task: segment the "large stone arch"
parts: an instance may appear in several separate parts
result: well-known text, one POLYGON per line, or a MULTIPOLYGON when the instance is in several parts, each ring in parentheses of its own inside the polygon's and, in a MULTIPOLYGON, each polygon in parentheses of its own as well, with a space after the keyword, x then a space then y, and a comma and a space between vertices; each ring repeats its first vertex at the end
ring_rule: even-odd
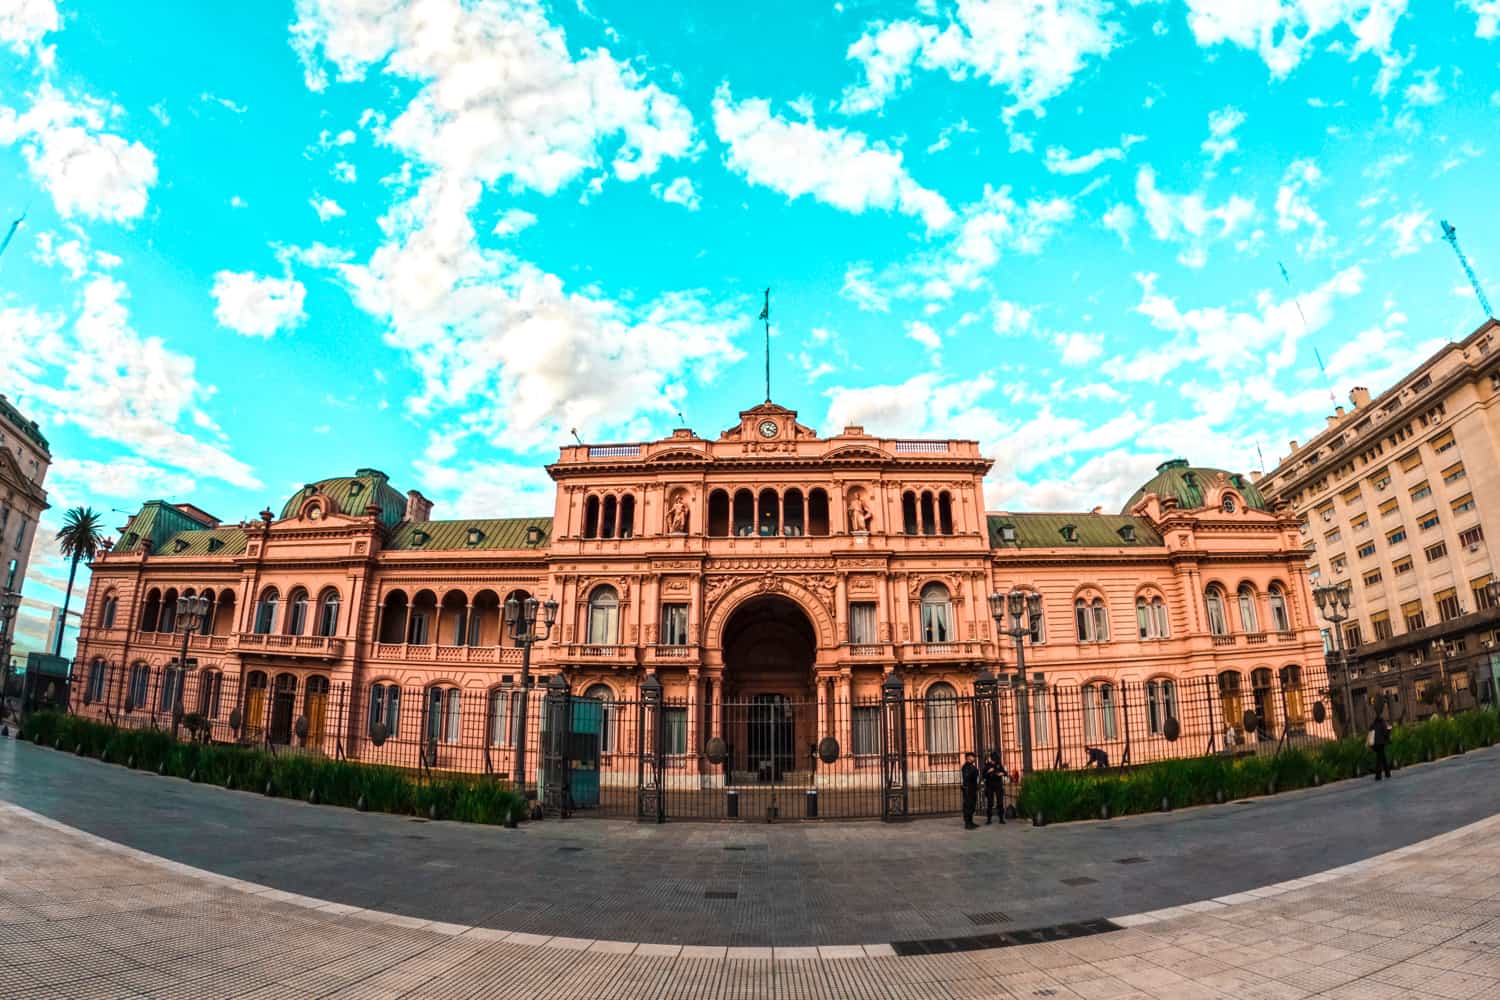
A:
POLYGON ((754 598, 772 594, 786 598, 798 606, 813 624, 819 652, 832 649, 838 645, 836 626, 831 610, 820 595, 793 577, 768 574, 760 577, 747 578, 732 585, 713 599, 708 611, 704 632, 704 646, 717 653, 722 647, 723 628, 729 617, 739 606, 754 598))

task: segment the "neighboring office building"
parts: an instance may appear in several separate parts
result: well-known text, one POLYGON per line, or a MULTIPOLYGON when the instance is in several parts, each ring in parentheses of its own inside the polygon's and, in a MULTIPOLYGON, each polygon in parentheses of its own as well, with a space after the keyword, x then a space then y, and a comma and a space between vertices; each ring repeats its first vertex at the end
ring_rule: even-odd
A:
MULTIPOLYGON (((1167 461, 1119 513, 986 513, 982 479, 992 466, 972 440, 882 440, 855 426, 824 438, 770 402, 742 412, 736 425, 708 440, 684 428, 656 442, 566 446, 548 470, 557 485, 553 516, 434 521, 420 492, 400 493, 376 469, 310 483, 255 521, 225 526, 192 505, 149 501, 93 565, 77 661, 95 711, 158 710, 152 685, 181 649, 174 610, 179 593, 211 597, 207 623, 188 648, 200 669, 187 679, 184 704, 222 721, 238 703, 250 732, 287 743, 299 717, 320 744, 334 728, 350 757, 379 759, 394 744, 433 741, 438 766, 462 766, 464 746, 483 746, 494 769, 507 769, 508 724, 521 653, 501 637, 501 604, 512 593, 560 602, 557 633, 534 651, 537 671, 565 674, 575 694, 628 703, 653 672, 665 688, 674 776, 708 782, 717 771, 702 756, 706 740, 723 735, 734 746, 808 747, 829 734, 856 757, 876 752, 864 707, 892 672, 902 680, 921 734, 911 748, 939 756, 960 738, 943 700, 968 694, 981 668, 996 672, 1016 662, 1011 639, 996 636, 986 597, 1018 586, 1040 591, 1045 609, 1026 667, 1084 694, 1083 737, 1119 758, 1125 736, 1159 732, 1163 717, 1138 702, 1120 719, 1119 683, 1149 684, 1173 717, 1183 691, 1183 746, 1210 747, 1252 707, 1272 734, 1301 729, 1321 681, 1321 646, 1294 518, 1272 510, 1247 478, 1167 461), (330 707, 329 690, 349 686, 358 698, 347 717, 330 707), (375 714, 394 734, 382 750, 367 739, 375 714), (770 732, 743 732, 748 716, 770 732)), ((1052 723, 1042 701, 1035 726, 1041 746, 1052 723)))
MULTIPOLYGON (((0 394, 0 592, 21 590, 26 575, 31 547, 41 514, 49 506, 42 484, 51 460, 49 447, 36 422, 25 419, 4 396, 0 394)), ((10 635, 0 636, 0 650, 5 649, 10 635)))
POLYGON ((1500 617, 1486 586, 1497 574, 1491 546, 1500 545, 1500 323, 1491 318, 1459 343, 1449 343, 1377 398, 1361 387, 1350 391, 1351 409, 1337 408, 1325 427, 1303 446, 1292 440, 1290 455, 1256 483, 1268 498, 1286 501, 1298 516, 1313 586, 1350 583, 1351 609, 1341 635, 1351 660, 1349 682, 1356 706, 1356 721, 1364 725, 1376 703, 1389 704, 1398 719, 1436 712, 1449 685, 1448 698, 1462 705, 1494 696, 1490 655, 1500 617))

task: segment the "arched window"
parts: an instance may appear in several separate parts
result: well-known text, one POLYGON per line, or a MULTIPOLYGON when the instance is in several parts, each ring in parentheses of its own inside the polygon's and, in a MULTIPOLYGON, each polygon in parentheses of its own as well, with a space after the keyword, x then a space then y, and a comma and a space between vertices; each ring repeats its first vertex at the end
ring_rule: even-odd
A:
POLYGON ((156 631, 160 613, 161 595, 157 588, 151 588, 147 593, 142 609, 139 627, 140 632, 149 633, 156 631))
POLYGON ((920 497, 920 509, 921 535, 932 535, 936 533, 936 523, 933 494, 929 491, 924 491, 920 497))
POLYGON ((925 748, 928 753, 939 754, 949 754, 957 752, 957 693, 953 686, 940 680, 929 687, 924 697, 925 748))
POLYGON ((1149 732, 1154 735, 1164 735, 1166 719, 1177 717, 1175 682, 1169 678, 1147 680, 1146 687, 1148 726, 1149 732))
POLYGON ((427 645, 434 642, 432 627, 437 615, 437 596, 430 588, 418 591, 413 597, 407 623, 406 642, 412 645, 427 645))
POLYGON ((1237 595, 1238 609, 1240 618, 1241 630, 1247 633, 1259 632, 1258 617, 1256 611, 1255 590, 1247 583, 1242 585, 1238 588, 1237 595))
POLYGON ((1151 612, 1156 625, 1158 638, 1169 638, 1171 633, 1167 607, 1163 598, 1158 596, 1153 598, 1151 604, 1151 612))
POLYGON ((105 662, 102 657, 97 657, 91 662, 85 696, 85 702, 91 704, 101 700, 104 692, 106 671, 105 662))
POLYGON ((226 635, 238 628, 235 614, 237 601, 234 592, 226 588, 219 594, 213 610, 212 635, 226 635))
POLYGON ((780 532, 780 507, 779 496, 775 490, 767 488, 761 490, 759 496, 757 533, 761 536, 777 536, 780 532))
POLYGON ((462 591, 450 591, 443 597, 440 608, 440 624, 436 641, 441 645, 462 646, 466 644, 468 633, 468 596, 462 591))
POLYGON ((309 597, 305 588, 297 587, 290 594, 288 600, 288 612, 286 616, 286 634, 294 636, 302 636, 306 630, 309 606, 309 597))
POLYGON ((617 528, 617 538, 632 538, 635 520, 635 501, 633 495, 626 494, 621 497, 619 504, 619 520, 617 528))
POLYGON ((943 643, 951 641, 954 635, 952 606, 949 592, 943 584, 934 582, 924 586, 920 593, 921 626, 924 643, 943 643))
POLYGON ((266 719, 268 680, 267 674, 262 671, 253 671, 246 676, 242 728, 243 735, 252 742, 259 740, 265 731, 264 727, 266 719))
POLYGON ((303 713, 307 720, 307 729, 304 746, 321 747, 325 732, 328 696, 330 686, 329 679, 322 675, 312 675, 307 678, 303 713))
POLYGON ((599 526, 600 502, 597 496, 590 495, 585 499, 584 510, 583 537, 587 539, 599 538, 599 526))
POLYGON ((796 488, 786 491, 783 500, 782 523, 783 521, 782 534, 787 537, 797 537, 805 534, 805 507, 803 493, 796 488))
POLYGON ((599 533, 601 538, 612 538, 616 537, 618 501, 614 495, 609 495, 603 499, 601 519, 599 533))
POLYGON ((1149 602, 1143 597, 1136 597, 1136 610, 1139 639, 1154 638, 1154 624, 1151 618, 1149 602))
POLYGON ((519 715, 518 706, 521 695, 519 689, 510 686, 492 688, 489 694, 489 744, 494 747, 509 747, 515 744, 515 729, 518 724, 519 715))
POLYGON ((1272 628, 1279 632, 1289 632, 1291 628, 1284 590, 1279 584, 1272 584, 1269 589, 1268 601, 1270 610, 1272 628))
POLYGON ((393 683, 377 682, 371 685, 369 709, 369 731, 373 732, 376 722, 384 723, 388 736, 394 736, 398 733, 400 698, 400 687, 393 683))
POLYGON ((1107 609, 1102 598, 1095 597, 1091 600, 1079 596, 1075 601, 1075 623, 1079 642, 1104 642, 1109 640, 1109 631, 1107 609))
POLYGON ((222 686, 222 672, 215 670, 200 672, 198 680, 198 713, 208 719, 218 719, 220 714, 222 686))
POLYGON ((710 494, 708 509, 708 535, 716 537, 721 537, 729 535, 729 496, 724 490, 715 490, 710 494))
POLYGON ((1136 598, 1136 611, 1139 637, 1143 639, 1157 639, 1170 637, 1166 614, 1166 607, 1162 598, 1158 596, 1148 598, 1144 594, 1136 598))
POLYGON ((409 607, 407 595, 402 590, 393 590, 386 595, 381 611, 379 634, 379 642, 390 644, 400 644, 405 642, 405 637, 409 607))
POLYGON ((754 496, 749 489, 741 489, 736 491, 733 500, 733 534, 737 537, 747 537, 753 535, 755 529, 754 496))
POLYGON ((1276 714, 1272 671, 1268 668, 1259 668, 1251 672, 1251 682, 1254 710, 1259 721, 1258 732, 1262 739, 1274 738, 1276 714))
POLYGON ((150 679, 150 668, 145 662, 138 662, 131 667, 125 705, 126 712, 146 706, 149 691, 150 679))
POLYGON ((619 603, 618 594, 612 586, 602 585, 594 590, 590 596, 588 606, 587 643, 594 645, 619 645, 619 603))
POLYGON ((1088 683, 1083 686, 1084 736, 1087 742, 1116 739, 1115 700, 1113 686, 1108 683, 1088 683))
POLYGON ((174 711, 180 694, 183 680, 183 672, 180 668, 172 666, 162 668, 159 690, 158 711, 169 714, 174 711))
POLYGON ((1233 494, 1226 494, 1222 497, 1221 508, 1223 512, 1232 513, 1237 510, 1236 500, 1233 494))
POLYGON ((170 634, 175 632, 176 607, 179 594, 175 588, 169 588, 163 594, 159 621, 157 629, 158 633, 170 634))
POLYGON ((1290 727, 1302 728, 1305 724, 1303 708, 1303 694, 1300 667, 1292 664, 1282 668, 1279 675, 1285 706, 1286 723, 1290 727))
POLYGON ((829 500, 826 491, 821 488, 813 488, 808 495, 808 534, 815 536, 826 536, 830 534, 829 500))
POLYGON ((439 685, 428 687, 427 702, 427 738, 429 742, 436 741, 453 745, 459 741, 461 729, 461 696, 458 687, 439 685))
POLYGON ((331 637, 337 635, 338 621, 340 606, 340 596, 337 590, 330 588, 323 592, 319 599, 318 610, 317 634, 322 637, 331 637))
POLYGON ((257 606, 254 627, 255 634, 268 635, 272 633, 274 627, 279 600, 279 591, 274 587, 268 587, 262 593, 257 606))
POLYGON ((216 611, 216 595, 212 589, 206 589, 202 595, 207 601, 203 616, 200 620, 196 635, 211 635, 216 611))
POLYGON ((616 723, 614 716, 616 709, 612 690, 606 685, 596 684, 589 687, 584 694, 584 698, 589 700, 596 706, 590 710, 598 712, 599 748, 601 752, 610 753, 615 751, 616 723))
POLYGON ((491 647, 502 644, 500 633, 502 615, 499 596, 494 590, 484 589, 475 594, 472 600, 468 626, 468 645, 479 647, 491 647))
POLYGON ((1211 634, 1220 636, 1229 634, 1222 591, 1214 584, 1205 590, 1205 600, 1209 629, 1211 634))
POLYGON ((938 494, 938 520, 939 532, 944 535, 954 535, 954 527, 951 496, 948 492, 944 491, 938 494))
POLYGON ((100 628, 110 628, 114 626, 117 611, 118 597, 112 592, 106 595, 101 609, 100 628))
POLYGON ((919 531, 916 494, 911 491, 905 491, 902 496, 902 512, 903 532, 908 535, 916 535, 919 531))
POLYGON ((1232 729, 1238 732, 1243 732, 1243 710, 1241 676, 1237 671, 1224 671, 1217 676, 1218 689, 1221 701, 1221 711, 1226 729, 1232 729))

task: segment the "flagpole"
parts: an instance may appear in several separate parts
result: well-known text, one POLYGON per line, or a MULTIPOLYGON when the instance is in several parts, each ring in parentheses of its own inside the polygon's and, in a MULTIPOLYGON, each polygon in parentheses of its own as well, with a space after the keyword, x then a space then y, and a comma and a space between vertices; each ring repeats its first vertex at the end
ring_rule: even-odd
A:
POLYGON ((763 310, 759 318, 765 322, 765 369, 766 403, 771 402, 770 356, 769 329, 769 300, 770 290, 768 287, 765 291, 765 298, 763 310))

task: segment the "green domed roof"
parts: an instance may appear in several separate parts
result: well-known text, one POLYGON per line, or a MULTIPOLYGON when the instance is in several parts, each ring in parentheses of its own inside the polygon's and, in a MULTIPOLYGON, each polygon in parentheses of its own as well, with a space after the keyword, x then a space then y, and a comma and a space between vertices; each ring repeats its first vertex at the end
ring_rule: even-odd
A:
POLYGON ((1162 497, 1173 497, 1182 509, 1195 509, 1205 507, 1204 492, 1220 474, 1227 476, 1232 487, 1242 498, 1245 505, 1251 509, 1270 511, 1270 506, 1258 488, 1245 476, 1214 468, 1191 466, 1187 460, 1179 458, 1166 461, 1157 467, 1156 475, 1140 487, 1123 506, 1122 513, 1127 513, 1149 493, 1155 493, 1162 497))
POLYGON ((296 516, 306 498, 320 492, 332 500, 338 512, 350 516, 362 516, 367 506, 375 503, 381 510, 380 521, 393 528, 406 517, 406 497, 389 485, 386 474, 376 469, 358 469, 354 476, 331 478, 308 484, 286 501, 280 516, 282 520, 296 516))

